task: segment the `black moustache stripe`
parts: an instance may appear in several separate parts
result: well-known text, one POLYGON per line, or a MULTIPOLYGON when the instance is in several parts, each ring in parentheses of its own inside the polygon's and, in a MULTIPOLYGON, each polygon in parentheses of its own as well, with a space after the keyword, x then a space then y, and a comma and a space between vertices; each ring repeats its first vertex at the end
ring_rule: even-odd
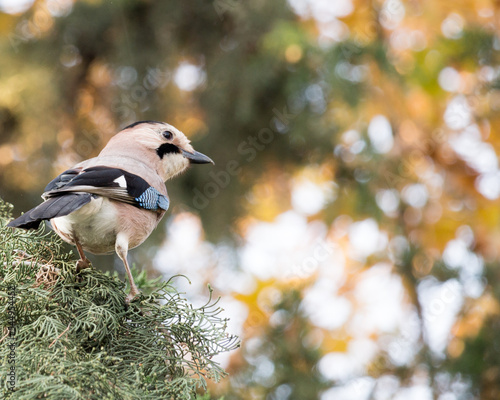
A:
POLYGON ((164 143, 166 144, 162 144, 156 151, 161 160, 163 158, 165 154, 174 153, 180 153, 180 152, 179 148, 175 145, 170 143, 164 143))

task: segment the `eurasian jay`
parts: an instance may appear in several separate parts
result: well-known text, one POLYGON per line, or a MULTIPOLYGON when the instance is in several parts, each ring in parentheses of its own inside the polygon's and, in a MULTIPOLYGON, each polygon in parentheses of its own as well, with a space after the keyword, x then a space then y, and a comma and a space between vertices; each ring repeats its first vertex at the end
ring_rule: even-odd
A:
POLYGON ((76 246, 81 259, 77 263, 77 271, 90 266, 83 250, 96 254, 109 253, 115 251, 123 262, 130 284, 130 292, 126 299, 128 303, 140 292, 134 282, 127 260, 128 250, 142 244, 159 223, 169 206, 169 199, 164 182, 186 170, 190 164, 214 163, 209 157, 194 150, 189 141, 183 133, 167 123, 152 121, 139 121, 126 127, 112 138, 97 157, 81 162, 58 176, 48 184, 42 196, 44 202, 9 223, 7 226, 28 229, 37 229, 43 220, 49 220, 56 233, 65 241, 76 246))

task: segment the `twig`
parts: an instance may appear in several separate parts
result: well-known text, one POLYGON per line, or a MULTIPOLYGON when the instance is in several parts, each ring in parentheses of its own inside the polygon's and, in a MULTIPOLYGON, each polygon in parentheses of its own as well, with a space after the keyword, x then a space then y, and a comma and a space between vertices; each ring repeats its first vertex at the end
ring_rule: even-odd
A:
POLYGON ((10 331, 8 331, 6 335, 0 339, 0 343, 2 343, 5 338, 9 335, 10 331))
POLYGON ((67 328, 55 339, 54 340, 49 346, 49 348, 51 348, 59 338, 65 334, 69 329, 71 325, 71 322, 70 322, 67 328))

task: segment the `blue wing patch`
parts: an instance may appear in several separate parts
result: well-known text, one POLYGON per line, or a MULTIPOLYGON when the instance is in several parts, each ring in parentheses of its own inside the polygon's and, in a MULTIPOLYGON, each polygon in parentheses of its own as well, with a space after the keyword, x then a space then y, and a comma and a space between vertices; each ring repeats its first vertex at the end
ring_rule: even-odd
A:
POLYGON ((160 193, 159 191, 152 187, 148 187, 140 196, 135 199, 139 204, 142 208, 149 210, 158 210, 159 208, 164 210, 168 210, 169 206, 169 202, 168 198, 160 193))

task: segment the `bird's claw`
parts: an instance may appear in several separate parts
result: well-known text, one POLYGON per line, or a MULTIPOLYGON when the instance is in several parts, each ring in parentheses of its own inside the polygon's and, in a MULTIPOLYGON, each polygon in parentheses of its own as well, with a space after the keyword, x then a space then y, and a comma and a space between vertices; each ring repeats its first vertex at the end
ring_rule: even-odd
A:
POLYGON ((134 301, 138 300, 138 299, 142 293, 138 290, 131 290, 130 292, 125 299, 125 301, 128 305, 129 304, 134 301))
POLYGON ((84 269, 89 268, 91 268, 91 265, 90 260, 86 259, 79 259, 76 264, 76 268, 77 272, 79 272, 84 269))

